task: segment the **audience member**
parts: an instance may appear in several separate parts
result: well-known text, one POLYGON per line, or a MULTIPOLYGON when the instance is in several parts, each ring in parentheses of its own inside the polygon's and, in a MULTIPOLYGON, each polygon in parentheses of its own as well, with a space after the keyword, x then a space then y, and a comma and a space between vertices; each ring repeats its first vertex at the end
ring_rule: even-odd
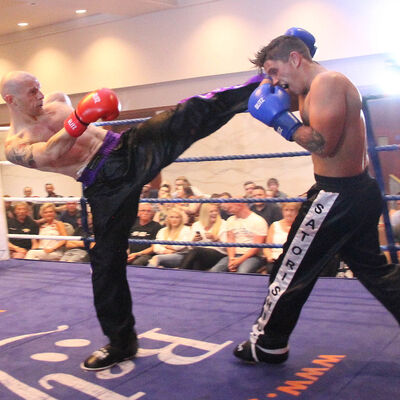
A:
POLYGON ((245 192, 243 197, 245 198, 249 198, 253 197, 253 191, 256 185, 255 184, 253 181, 246 181, 243 185, 244 189, 244 193, 245 192))
MULTIPOLYGON (((158 205, 158 210, 155 214, 153 218, 154 221, 159 223, 162 227, 166 225, 166 220, 168 213, 168 211, 174 207, 175 205, 174 203, 166 202, 165 203, 161 201, 158 205)), ((167 193, 160 193, 159 196, 160 199, 171 199, 171 195, 167 193)), ((185 216, 186 218, 186 213, 185 216)))
POLYGON ((78 228, 79 224, 78 222, 81 217, 81 212, 79 208, 78 207, 78 202, 76 201, 68 201, 65 206, 66 210, 61 213, 59 220, 65 223, 69 223, 74 229, 78 228))
MULTIPOLYGON (((204 203, 200 206, 199 220, 194 222, 191 228, 192 241, 213 242, 227 242, 226 231, 226 221, 221 218, 218 204, 204 203)), ((207 270, 213 266, 222 258, 226 256, 226 249, 221 247, 201 246, 193 246, 185 255, 179 267, 182 269, 207 270)))
POLYGON ((27 186, 23 188, 23 191, 24 197, 33 197, 33 191, 32 187, 27 186))
POLYGON ((204 194, 197 187, 193 186, 185 176, 180 176, 175 179, 175 190, 173 194, 172 193, 172 197, 179 197, 176 192, 177 192, 178 186, 182 185, 187 186, 191 188, 195 196, 202 197, 204 197, 204 194))
MULTIPOLYGON (((158 240, 183 241, 190 241, 191 237, 191 232, 190 227, 184 225, 184 213, 181 209, 174 207, 168 211, 166 222, 166 226, 158 231, 156 238, 158 240)), ((187 246, 179 245, 172 245, 152 244, 152 250, 156 255, 151 258, 148 264, 148 266, 174 268, 179 266, 187 249, 187 246)))
POLYGON ((51 183, 46 183, 45 186, 45 190, 47 193, 47 197, 53 197, 51 198, 58 197, 62 197, 61 195, 57 195, 55 192, 55 189, 53 184, 51 183))
MULTIPOLYGON (((226 220, 232 215, 229 211, 229 204, 231 203, 221 203, 220 210, 220 214, 222 219, 226 220)), ((232 195, 228 192, 222 192, 218 197, 222 199, 225 199, 232 198, 232 195)))
MULTIPOLYGON (((272 223, 269 227, 266 240, 266 244, 279 244, 283 245, 286 241, 290 228, 293 222, 296 217, 301 205, 301 202, 286 202, 281 204, 283 218, 279 220, 272 223)), ((273 264, 282 252, 282 248, 264 248, 263 250, 264 256, 267 262, 267 272, 271 274, 273 264)))
MULTIPOLYGON (((7 219, 8 229, 8 234, 27 234, 31 235, 38 234, 39 229, 37 224, 33 220, 32 218, 28 216, 29 210, 28 204, 25 202, 17 202, 14 207, 14 211, 15 217, 9 218, 7 219)), ((8 245, 11 258, 25 258, 27 251, 31 249, 32 245, 32 239, 9 239, 8 245)))
MULTIPOLYGON (((200 203, 176 203, 176 207, 178 207, 185 212, 187 216, 185 224, 191 226, 196 219, 200 207, 200 203)), ((190 186, 182 185, 178 185, 176 193, 177 194, 176 198, 187 199, 192 199, 196 198, 190 186)))
MULTIPOLYGON (((4 201, 4 205, 6 218, 14 218, 15 216, 13 212, 13 206, 11 201, 3 200, 4 201)), ((2 197, 6 198, 11 196, 10 195, 5 195, 2 197)))
MULTIPOLYGON (((254 212, 264 218, 269 226, 274 222, 282 219, 282 214, 281 207, 275 203, 265 202, 258 203, 254 203, 250 206, 250 210, 254 212)), ((267 198, 271 196, 268 196, 264 187, 260 186, 255 186, 253 190, 253 198, 267 198)))
MULTIPOLYGON (((83 262, 89 262, 89 254, 87 249, 83 240, 67 240, 65 246, 65 251, 61 257, 60 261, 65 262, 74 262, 78 263, 83 262)), ((81 222, 81 218, 78 218, 78 226, 74 229, 71 224, 64 222, 64 226, 68 235, 84 237, 88 236, 88 232, 85 232, 82 226, 81 222), (72 232, 68 232, 69 226, 72 230, 72 232)), ((87 216, 88 227, 91 233, 92 231, 92 214, 88 211, 87 216)), ((90 242, 90 249, 96 244, 94 242, 90 242)))
POLYGON ((273 194, 273 196, 271 197, 278 198, 286 198, 289 196, 285 193, 280 191, 279 188, 279 183, 278 179, 274 178, 269 178, 267 182, 267 189, 271 190, 273 194))
MULTIPOLYGON (((266 221, 262 217, 251 211, 246 203, 229 203, 229 210, 234 215, 227 219, 227 243, 251 243, 260 244, 265 242, 268 228, 266 221)), ((244 273, 252 273, 257 271, 263 263, 259 248, 237 247, 227 247, 227 252, 228 256, 223 258, 214 266, 209 270, 215 272, 226 271, 244 273)))
MULTIPOLYGON (((154 213, 153 206, 149 203, 140 203, 138 207, 138 217, 135 223, 131 229, 130 239, 151 240, 155 239, 159 230, 161 229, 161 225, 157 222, 153 221, 154 213)), ((128 264, 141 265, 147 265, 153 254, 152 244, 145 244, 129 243, 128 264)))
MULTIPOLYGON (((63 247, 65 244, 65 240, 43 239, 33 239, 32 249, 28 251, 25 257, 27 259, 42 260, 52 260, 50 261, 60 260, 63 254, 63 247)), ((40 215, 44 218, 45 222, 40 226, 39 235, 48 236, 67 236, 64 224, 62 222, 55 219, 56 215, 56 206, 52 203, 44 203, 40 209, 40 215)))
POLYGON ((171 185, 170 185, 167 183, 162 183, 158 191, 158 198, 163 197, 165 198, 166 196, 171 197, 172 197, 171 192, 171 185))
MULTIPOLYGON (((400 200, 396 200, 395 203, 395 208, 391 210, 390 211, 390 220, 393 231, 394 239, 396 242, 400 242, 400 200)), ((399 191, 396 195, 400 195, 399 191)))
POLYGON ((150 184, 145 184, 142 189, 140 197, 141 199, 148 198, 157 198, 158 194, 158 189, 153 189, 150 184))
MULTIPOLYGON (((40 209, 40 204, 36 203, 28 202, 27 200, 28 210, 28 215, 38 224, 40 224, 40 217, 39 213, 40 209)), ((32 187, 28 186, 27 186, 23 188, 23 193, 24 197, 28 198, 32 197, 36 197, 38 196, 33 196, 33 191, 32 187)))

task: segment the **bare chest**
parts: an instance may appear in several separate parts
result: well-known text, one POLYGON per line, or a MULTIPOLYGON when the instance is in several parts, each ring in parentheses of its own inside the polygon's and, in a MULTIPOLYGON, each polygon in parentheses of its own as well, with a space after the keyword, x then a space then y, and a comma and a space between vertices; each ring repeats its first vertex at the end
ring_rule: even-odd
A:
POLYGON ((310 105, 309 97, 307 96, 302 96, 300 97, 299 98, 299 109, 300 115, 302 119, 303 124, 308 126, 310 125, 309 118, 309 103, 310 105))

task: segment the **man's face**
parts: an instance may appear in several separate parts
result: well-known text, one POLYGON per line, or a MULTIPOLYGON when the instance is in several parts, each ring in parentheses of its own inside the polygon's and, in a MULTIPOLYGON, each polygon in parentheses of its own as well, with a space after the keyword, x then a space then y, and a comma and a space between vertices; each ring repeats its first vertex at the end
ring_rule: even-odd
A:
POLYGON ((75 212, 77 209, 77 203, 75 202, 69 202, 67 203, 66 204, 66 208, 69 213, 75 213, 75 212))
POLYGON ((243 206, 242 203, 227 203, 228 205, 228 212, 234 215, 237 215, 241 210, 243 206))
POLYGON ((32 188, 30 187, 25 187, 24 190, 24 196, 27 197, 31 197, 32 195, 32 188))
POLYGON ((152 207, 149 205, 145 205, 143 204, 139 206, 138 215, 139 219, 142 223, 144 222, 146 223, 152 220, 154 213, 152 207))
POLYGON ((274 86, 278 85, 288 90, 294 94, 299 95, 303 93, 303 88, 300 87, 299 77, 293 61, 290 56, 288 61, 284 62, 280 60, 267 60, 264 64, 264 69, 267 75, 271 77, 274 86))
POLYGON ((252 197, 253 190, 255 186, 254 184, 247 184, 247 186, 246 184, 244 188, 245 190, 245 195, 249 197, 252 197))
POLYGON ((25 219, 28 213, 28 210, 26 206, 22 205, 17 205, 14 209, 14 214, 16 215, 17 219, 25 219))
POLYGON ((276 193, 278 191, 278 187, 279 187, 277 183, 269 183, 268 185, 268 189, 274 193, 276 193))
MULTIPOLYGON (((264 190, 260 189, 254 189, 253 192, 253 198, 266 198, 266 194, 264 190)), ((258 205, 262 205, 266 203, 261 202, 259 203, 254 203, 254 204, 258 205)))
POLYGON ((45 187, 46 192, 49 194, 54 192, 54 186, 51 184, 46 184, 45 187))
POLYGON ((17 108, 20 111, 33 117, 37 117, 43 113, 43 100, 44 96, 40 89, 40 85, 37 79, 31 76, 27 77, 20 83, 16 92, 13 96, 13 103, 17 108))

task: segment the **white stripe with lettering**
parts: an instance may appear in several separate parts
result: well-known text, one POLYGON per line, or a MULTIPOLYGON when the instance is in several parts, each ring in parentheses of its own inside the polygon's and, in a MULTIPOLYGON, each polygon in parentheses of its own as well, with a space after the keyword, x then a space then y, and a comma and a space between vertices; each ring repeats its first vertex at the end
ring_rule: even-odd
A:
POLYGON ((266 326, 277 303, 282 295, 287 289, 318 231, 339 194, 322 191, 320 191, 317 197, 313 202, 290 245, 274 280, 270 285, 268 294, 261 315, 253 326, 250 335, 250 343, 255 344, 259 336, 263 333, 266 326))

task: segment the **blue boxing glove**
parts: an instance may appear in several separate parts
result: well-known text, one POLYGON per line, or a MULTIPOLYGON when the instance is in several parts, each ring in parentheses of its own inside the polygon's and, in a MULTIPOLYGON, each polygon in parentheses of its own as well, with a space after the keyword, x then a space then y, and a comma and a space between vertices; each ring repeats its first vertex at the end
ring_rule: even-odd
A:
POLYGON ((273 86, 267 83, 254 90, 249 99, 248 105, 248 109, 251 115, 262 122, 271 127, 289 141, 293 141, 293 136, 295 132, 302 124, 290 111, 290 96, 284 89, 279 86, 273 86))
POLYGON ((311 33, 306 30, 302 28, 297 27, 293 27, 288 29, 285 33, 285 35, 290 36, 294 36, 298 38, 303 41, 308 48, 310 52, 311 57, 313 58, 317 49, 315 45, 315 38, 311 33))

